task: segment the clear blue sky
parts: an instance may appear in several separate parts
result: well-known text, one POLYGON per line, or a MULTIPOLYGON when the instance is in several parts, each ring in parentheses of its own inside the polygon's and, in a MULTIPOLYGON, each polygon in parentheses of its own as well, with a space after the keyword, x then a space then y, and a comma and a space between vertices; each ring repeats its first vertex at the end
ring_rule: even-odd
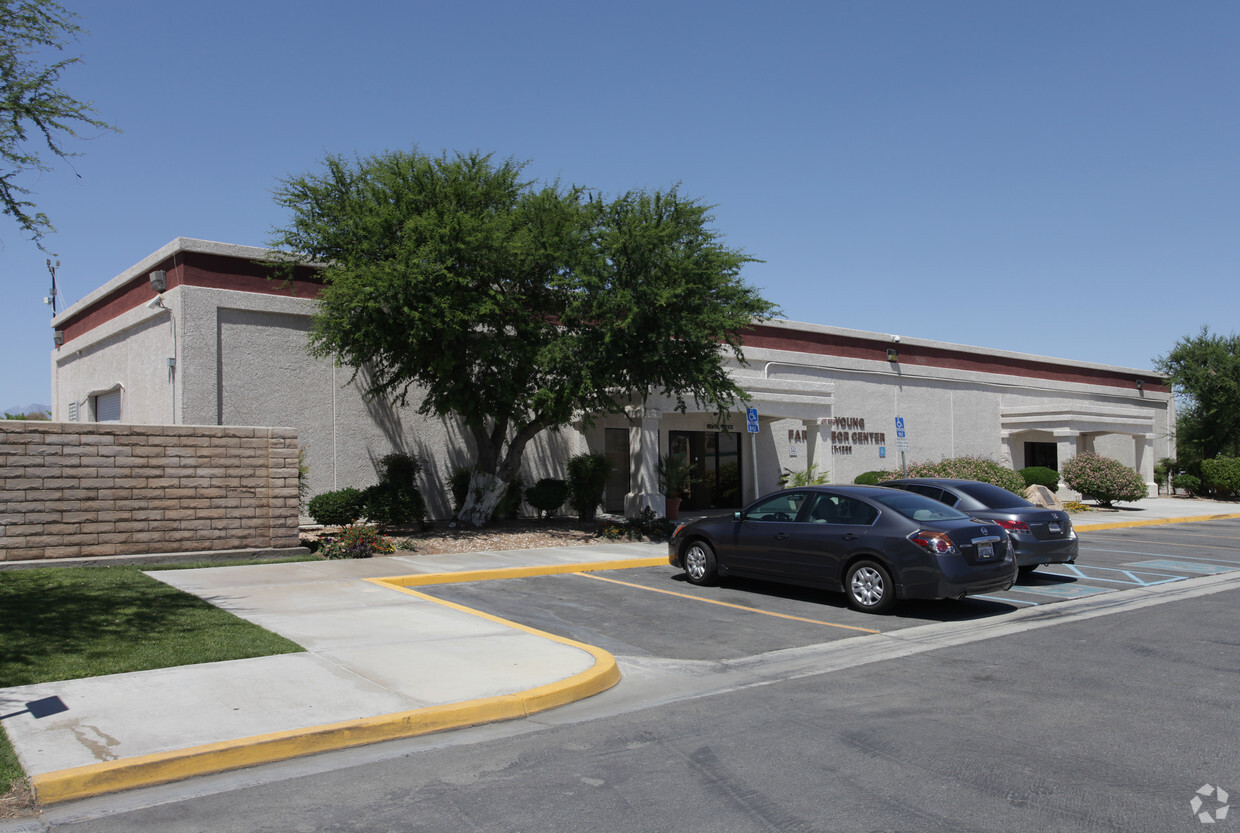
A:
MULTIPOLYGON (((684 192, 715 204, 716 225, 732 244, 765 261, 747 268, 746 277, 795 320, 1141 368, 1204 325, 1234 333, 1240 293, 1240 3, 1230 0, 1171 2, 1063 0, 820 0, 816 2, 557 2, 230 0, 194 4, 130 0, 63 0, 88 31, 77 45, 85 63, 65 73, 64 86, 124 131, 71 144, 85 155, 29 182, 59 231, 48 240, 60 259, 61 310, 177 236, 262 246, 285 217, 270 197, 276 179, 317 169, 325 153, 368 154, 388 149, 479 150, 530 161, 528 174, 613 192, 681 183, 684 192)), ((50 344, 45 256, 0 216, 4 372, 0 408, 50 402, 50 344)))

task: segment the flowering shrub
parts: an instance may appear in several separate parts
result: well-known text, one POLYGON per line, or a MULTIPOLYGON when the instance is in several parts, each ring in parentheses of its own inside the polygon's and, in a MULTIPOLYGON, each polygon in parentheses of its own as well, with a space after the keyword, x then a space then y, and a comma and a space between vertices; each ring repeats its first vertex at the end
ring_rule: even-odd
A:
POLYGON ((321 537, 319 554, 328 559, 357 558, 369 558, 376 554, 390 554, 396 551, 391 542, 372 527, 352 525, 343 528, 338 534, 321 537))
POLYGON ((1137 471, 1115 460, 1103 457, 1091 452, 1081 452, 1065 463, 1062 468, 1063 479, 1070 488, 1096 500, 1103 506, 1110 506, 1114 501, 1132 502, 1147 496, 1146 483, 1137 471))
POLYGON ((1079 501, 1064 501, 1064 509, 1070 513, 1094 511, 1094 507, 1090 506, 1079 501))
MULTIPOLYGON (((1015 494, 1023 496, 1026 486, 1024 478, 1016 472, 988 459, 967 456, 943 460, 933 463, 916 463, 908 466, 908 477, 933 477, 965 479, 988 483, 1001 487, 1015 494)), ((898 472, 883 474, 879 482, 899 478, 904 476, 898 472)))

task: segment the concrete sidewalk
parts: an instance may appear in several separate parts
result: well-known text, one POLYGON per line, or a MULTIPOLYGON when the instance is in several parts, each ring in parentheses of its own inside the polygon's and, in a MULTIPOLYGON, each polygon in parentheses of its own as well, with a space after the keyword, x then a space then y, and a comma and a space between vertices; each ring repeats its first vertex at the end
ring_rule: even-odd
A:
MULTIPOLYGON (((299 643, 306 652, 0 689, 0 716, 41 802, 52 803, 373 742, 523 716, 587 697, 613 686, 620 679, 614 658, 604 651, 420 594, 415 587, 449 582, 666 564, 666 546, 646 543, 610 543, 587 546, 432 556, 403 556, 347 561, 323 561, 156 572, 151 575, 299 643), (38 719, 25 711, 27 703, 58 696, 69 710, 38 719)), ((1109 511, 1076 514, 1078 531, 1240 516, 1240 505, 1159 497, 1109 511)))

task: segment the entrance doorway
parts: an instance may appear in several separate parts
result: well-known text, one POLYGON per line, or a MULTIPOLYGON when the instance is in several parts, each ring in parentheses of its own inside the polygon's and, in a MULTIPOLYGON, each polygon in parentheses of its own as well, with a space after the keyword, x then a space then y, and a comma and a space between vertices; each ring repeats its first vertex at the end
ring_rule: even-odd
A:
POLYGON ((1025 442, 1025 467, 1039 466, 1058 471, 1057 448, 1056 443, 1040 442, 1025 442))
POLYGON ((669 431, 669 456, 688 461, 696 480, 681 505, 682 509, 697 510, 717 508, 739 508, 742 503, 741 439, 739 433, 716 432, 669 431))
POLYGON ((612 466, 608 475, 605 489, 604 508, 607 513, 623 514, 625 509, 625 498, 630 489, 630 450, 629 429, 615 429, 609 428, 605 430, 604 454, 612 466))

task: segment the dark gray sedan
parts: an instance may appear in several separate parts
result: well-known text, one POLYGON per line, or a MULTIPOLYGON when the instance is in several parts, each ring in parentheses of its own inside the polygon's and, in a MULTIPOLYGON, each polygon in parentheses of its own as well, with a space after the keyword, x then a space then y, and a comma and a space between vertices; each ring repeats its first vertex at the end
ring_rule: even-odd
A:
POLYGON ((972 517, 1001 524, 1010 535, 1015 549, 1017 563, 1022 573, 1029 573, 1042 564, 1074 562, 1078 556, 1079 542, 1068 514, 1061 510, 1043 508, 1001 487, 972 480, 940 478, 908 478, 885 481, 881 485, 906 490, 941 501, 972 517))
POLYGON ((940 502, 904 491, 882 487, 849 485, 795 488, 773 493, 729 516, 703 519, 679 526, 669 541, 669 564, 683 569, 692 584, 710 584, 722 576, 741 576, 845 591, 850 605, 858 610, 877 613, 889 610, 898 599, 960 598, 969 595, 1005 590, 1015 582, 1017 571, 1008 534, 999 525, 980 522, 940 502))

